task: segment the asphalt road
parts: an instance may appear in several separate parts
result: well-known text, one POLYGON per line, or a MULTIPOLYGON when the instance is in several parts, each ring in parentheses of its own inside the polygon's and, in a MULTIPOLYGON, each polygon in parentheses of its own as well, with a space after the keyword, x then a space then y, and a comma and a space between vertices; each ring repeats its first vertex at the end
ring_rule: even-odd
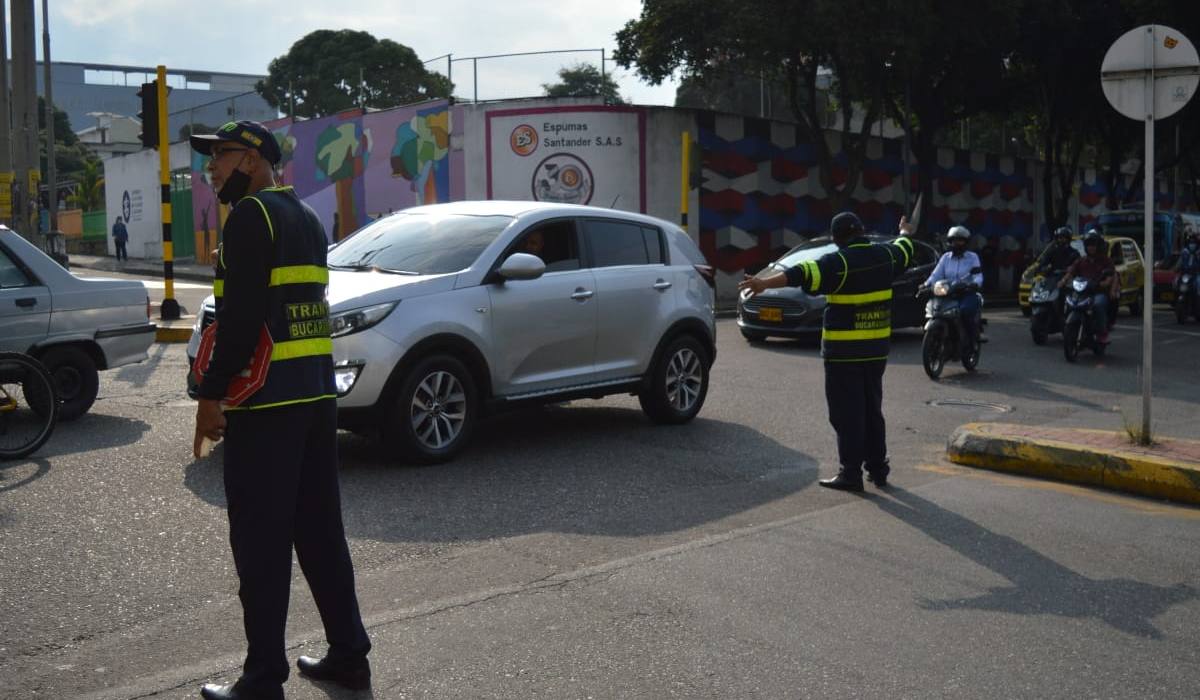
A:
MULTIPOLYGON (((719 353, 708 401, 696 422, 672 428, 650 426, 629 396, 499 416, 485 424, 458 462, 428 469, 394 464, 369 443, 348 434, 341 438, 344 515, 375 653, 373 697, 707 697, 808 697, 1171 698, 1200 696, 1200 511, 1088 489, 967 470, 946 463, 942 455, 948 433, 965 421, 998 420, 1110 429, 1138 420, 1140 331, 1124 314, 1107 357, 1066 364, 1057 338, 1037 349, 1016 310, 994 311, 979 372, 949 367, 941 382, 928 381, 919 366, 919 332, 898 331, 884 389, 895 487, 861 497, 818 489, 814 480, 835 470, 833 435, 826 421, 821 366, 813 342, 777 341, 750 347, 729 320, 719 323, 719 353)), ((0 465, 0 691, 3 697, 194 698, 199 681, 235 678, 243 649, 236 581, 227 547, 219 460, 191 460, 192 405, 183 395, 184 347, 156 345, 149 362, 105 373, 95 409, 76 423, 62 424, 34 460, 0 465)), ((1196 389, 1200 325, 1178 327, 1162 312, 1156 316, 1155 425, 1162 434, 1200 439, 1196 389)), ((321 652, 320 624, 297 568, 290 628, 291 654, 321 652)), ((291 698, 357 697, 292 677, 286 690, 291 698)))

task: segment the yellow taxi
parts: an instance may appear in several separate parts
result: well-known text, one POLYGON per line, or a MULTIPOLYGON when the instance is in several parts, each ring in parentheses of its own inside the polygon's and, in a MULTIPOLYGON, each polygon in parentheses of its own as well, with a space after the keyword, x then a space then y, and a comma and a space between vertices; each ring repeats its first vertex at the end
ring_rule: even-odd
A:
MULTIPOLYGON (((1108 243, 1108 255, 1113 262, 1119 279, 1120 297, 1118 306, 1127 305, 1133 315, 1141 315, 1143 306, 1144 270, 1144 260, 1140 249, 1132 238, 1120 236, 1105 236, 1108 243)), ((1032 286, 1037 276, 1036 270, 1039 263, 1035 260, 1023 273, 1018 288, 1018 301, 1023 314, 1030 315, 1031 309, 1029 298, 1032 286)), ((1082 240, 1076 239, 1070 243, 1082 256, 1084 254, 1082 240)))

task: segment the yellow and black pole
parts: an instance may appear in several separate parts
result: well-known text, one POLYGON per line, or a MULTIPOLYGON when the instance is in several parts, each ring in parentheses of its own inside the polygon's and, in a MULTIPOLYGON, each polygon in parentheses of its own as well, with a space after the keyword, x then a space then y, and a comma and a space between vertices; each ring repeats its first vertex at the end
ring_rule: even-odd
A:
POLYGON ((682 136, 681 188, 680 213, 680 225, 686 232, 688 225, 688 212, 689 196, 690 174, 691 136, 689 131, 683 131, 682 136))
POLYGON ((164 277, 165 287, 160 316, 162 320, 175 320, 180 318, 180 308, 174 293, 173 270, 172 213, 170 184, 171 180, 168 126, 166 67, 160 64, 157 68, 157 122, 162 218, 162 230, 164 277))

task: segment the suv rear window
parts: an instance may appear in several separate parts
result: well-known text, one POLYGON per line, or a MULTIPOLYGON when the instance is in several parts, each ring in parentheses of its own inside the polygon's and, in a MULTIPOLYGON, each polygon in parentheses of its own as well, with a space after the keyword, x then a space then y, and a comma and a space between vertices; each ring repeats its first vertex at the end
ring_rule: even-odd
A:
POLYGON ((661 262, 662 257, 661 248, 657 230, 643 227, 633 223, 605 220, 585 220, 584 230, 591 249, 594 267, 602 267, 628 265, 642 265, 661 262))

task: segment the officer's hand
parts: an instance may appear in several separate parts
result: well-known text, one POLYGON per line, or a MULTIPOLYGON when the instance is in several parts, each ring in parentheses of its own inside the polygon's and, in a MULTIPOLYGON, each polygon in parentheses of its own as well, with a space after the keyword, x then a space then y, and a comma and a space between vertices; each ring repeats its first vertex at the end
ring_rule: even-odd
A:
POLYGON ((194 440, 194 455, 197 459, 201 458, 201 448, 203 440, 207 438, 215 442, 223 438, 226 426, 226 421, 218 400, 202 398, 198 400, 194 440))
POLYGON ((757 295, 767 288, 764 280, 748 275, 738 284, 738 292, 748 298, 757 295))
POLYGON ((906 216, 902 215, 899 224, 899 230, 901 235, 910 236, 913 228, 912 225, 908 220, 906 216))

